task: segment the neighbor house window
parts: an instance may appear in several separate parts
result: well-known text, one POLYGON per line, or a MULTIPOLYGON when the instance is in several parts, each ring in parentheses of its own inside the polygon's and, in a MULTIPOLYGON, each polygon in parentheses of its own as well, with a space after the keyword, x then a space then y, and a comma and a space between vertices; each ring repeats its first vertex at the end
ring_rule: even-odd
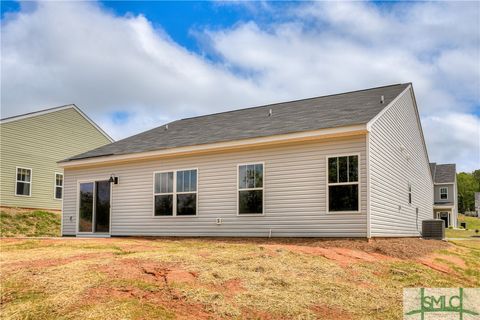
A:
POLYGON ((32 174, 32 170, 27 168, 21 168, 17 167, 16 170, 16 179, 15 194, 21 196, 31 196, 31 186, 32 174))
POLYGON ((448 188, 446 187, 441 187, 440 190, 440 199, 444 200, 447 199, 448 199, 448 188))
POLYGON ((247 164, 238 166, 238 215, 253 214, 263 214, 264 183, 264 166, 261 162, 256 164, 247 164))
POLYGON ((350 156, 328 157, 328 210, 330 212, 359 212, 359 159, 358 155, 352 155, 350 156))
POLYGON ((196 215, 197 209, 197 169, 191 170, 182 170, 167 172, 158 172, 154 174, 154 216, 175 216, 196 215))
POLYGON ((63 191, 63 174, 59 173, 55 173, 55 183, 54 198, 57 199, 62 199, 63 191))

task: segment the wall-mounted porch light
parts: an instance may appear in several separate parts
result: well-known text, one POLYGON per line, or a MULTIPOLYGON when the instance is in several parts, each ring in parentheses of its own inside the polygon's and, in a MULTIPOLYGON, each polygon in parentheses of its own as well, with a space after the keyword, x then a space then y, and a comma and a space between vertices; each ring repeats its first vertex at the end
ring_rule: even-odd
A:
POLYGON ((118 184, 118 177, 113 174, 112 174, 109 179, 108 181, 111 183, 114 183, 115 185, 118 184))

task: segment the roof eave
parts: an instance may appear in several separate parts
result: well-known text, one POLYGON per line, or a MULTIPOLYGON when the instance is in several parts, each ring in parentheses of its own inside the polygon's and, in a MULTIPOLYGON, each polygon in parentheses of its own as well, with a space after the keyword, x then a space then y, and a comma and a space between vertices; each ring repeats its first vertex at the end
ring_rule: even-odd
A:
POLYGON ((363 135, 367 133, 367 124, 361 124, 341 127, 321 129, 317 130, 253 138, 206 144, 171 148, 145 152, 133 153, 118 155, 112 155, 89 158, 69 160, 69 159, 58 162, 59 166, 65 168, 84 167, 142 160, 191 154, 205 153, 219 151, 238 149, 255 146, 262 146, 279 144, 291 142, 307 141, 314 140, 348 136, 363 135))

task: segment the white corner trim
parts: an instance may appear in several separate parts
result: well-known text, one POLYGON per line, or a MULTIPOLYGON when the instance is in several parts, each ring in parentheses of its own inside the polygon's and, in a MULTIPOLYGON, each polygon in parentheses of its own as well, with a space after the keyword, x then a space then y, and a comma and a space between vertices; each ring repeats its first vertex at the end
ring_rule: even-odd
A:
POLYGON ((76 160, 61 162, 57 163, 61 168, 88 166, 92 165, 141 160, 170 156, 217 151, 255 146, 269 145, 289 142, 302 141, 358 135, 363 135, 367 133, 366 124, 357 125, 300 132, 270 136, 229 141, 181 147, 170 148, 166 149, 144 152, 134 153, 119 155, 102 156, 76 160))
POLYGON ((369 131, 366 135, 366 177, 367 175, 366 184, 366 191, 367 201, 366 199, 367 210, 366 215, 367 213, 367 238, 370 239, 371 237, 371 177, 370 156, 370 134, 369 131))

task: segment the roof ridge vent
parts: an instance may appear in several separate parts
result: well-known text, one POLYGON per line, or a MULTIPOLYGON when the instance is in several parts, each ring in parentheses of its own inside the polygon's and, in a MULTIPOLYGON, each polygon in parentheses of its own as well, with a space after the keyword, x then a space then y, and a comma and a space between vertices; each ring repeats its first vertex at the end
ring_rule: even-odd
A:
POLYGON ((384 100, 384 95, 381 95, 380 103, 383 104, 385 99, 384 100))
POLYGON ((273 111, 270 107, 268 117, 271 117, 273 115, 273 111))

